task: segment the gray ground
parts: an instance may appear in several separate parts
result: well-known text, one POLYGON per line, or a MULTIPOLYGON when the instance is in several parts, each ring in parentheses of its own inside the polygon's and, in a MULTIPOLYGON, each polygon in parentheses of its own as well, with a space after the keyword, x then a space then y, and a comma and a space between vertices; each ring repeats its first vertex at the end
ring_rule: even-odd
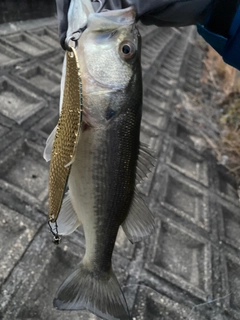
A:
MULTIPOLYGON (((141 320, 231 320, 240 318, 240 227, 239 202, 235 182, 207 151, 200 147, 202 140, 198 135, 198 128, 191 123, 187 123, 172 113, 182 92, 191 92, 194 96, 199 94, 203 52, 194 45, 195 32, 193 28, 180 29, 167 28, 163 29, 140 27, 143 37, 142 61, 144 77, 144 108, 142 126, 142 141, 149 144, 155 151, 158 157, 157 167, 140 189, 156 216, 157 226, 156 232, 144 243, 131 245, 120 231, 113 259, 114 269, 126 294, 134 319, 141 320)), ((51 236, 46 225, 48 165, 42 157, 45 140, 57 122, 60 73, 63 54, 58 44, 56 21, 48 19, 19 25, 1 27, 0 54, 0 252, 0 318, 5 320, 20 319, 64 320, 77 319, 97 319, 87 313, 55 311, 52 307, 52 299, 57 288, 80 260, 84 252, 84 237, 81 229, 69 237, 64 238, 62 243, 58 248, 51 243, 51 236), (25 32, 19 32, 19 28, 24 28, 25 32)))

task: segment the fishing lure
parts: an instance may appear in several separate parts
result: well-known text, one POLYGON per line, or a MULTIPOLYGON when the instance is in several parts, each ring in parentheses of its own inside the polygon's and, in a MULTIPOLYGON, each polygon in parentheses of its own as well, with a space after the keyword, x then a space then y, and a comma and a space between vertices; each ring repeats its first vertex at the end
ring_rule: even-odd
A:
POLYGON ((75 49, 72 46, 69 51, 66 52, 66 74, 63 99, 62 108, 55 135, 51 157, 49 179, 49 212, 48 216, 50 229, 54 236, 57 243, 59 239, 57 231, 57 220, 61 207, 64 195, 66 191, 67 183, 74 157, 75 150, 77 145, 81 129, 83 105, 82 90, 82 83, 80 69, 77 54, 75 49), (51 227, 50 223, 55 223, 55 233, 51 227))

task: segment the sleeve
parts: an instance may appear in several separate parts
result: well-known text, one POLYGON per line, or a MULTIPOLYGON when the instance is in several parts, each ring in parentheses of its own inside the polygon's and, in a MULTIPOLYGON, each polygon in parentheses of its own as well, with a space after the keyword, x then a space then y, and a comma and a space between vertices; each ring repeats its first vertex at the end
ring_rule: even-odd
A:
POLYGON ((206 25, 198 24, 197 27, 199 34, 221 55, 226 63, 240 70, 240 0, 234 0, 231 1, 227 0, 217 0, 215 6, 212 12, 213 12, 208 19, 206 25))
POLYGON ((72 0, 56 0, 57 12, 58 16, 59 32, 60 43, 63 49, 65 50, 65 42, 66 34, 68 26, 68 22, 67 18, 68 10, 70 5, 70 1, 72 0))
POLYGON ((137 12, 137 17, 146 25, 150 25, 154 24, 160 27, 163 26, 184 26, 194 24, 198 23, 197 22, 205 20, 206 13, 208 12, 209 8, 214 0, 107 0, 105 8, 113 10, 134 6, 137 12))
MULTIPOLYGON (((174 0, 154 0, 152 1, 148 1, 148 6, 142 6, 140 9, 140 19, 144 24, 149 25, 155 24, 160 27, 163 26, 175 26, 175 27, 191 25, 195 25, 199 22, 205 21, 207 15, 211 6, 213 0, 182 0, 178 1, 174 0)), ((141 3, 141 1, 138 2, 141 3)))

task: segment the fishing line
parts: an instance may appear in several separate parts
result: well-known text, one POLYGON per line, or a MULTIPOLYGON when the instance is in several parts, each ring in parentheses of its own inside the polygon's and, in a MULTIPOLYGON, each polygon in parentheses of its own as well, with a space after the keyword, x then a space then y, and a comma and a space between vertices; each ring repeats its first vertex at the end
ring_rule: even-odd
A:
MULTIPOLYGON (((196 308, 197 310, 198 308, 206 305, 210 305, 216 302, 223 300, 227 298, 236 292, 233 291, 229 293, 222 297, 217 298, 213 300, 208 301, 194 306, 191 309, 189 315, 187 315, 186 320, 191 320, 190 318, 196 308)), ((161 296, 161 293, 160 293, 153 288, 143 284, 131 284, 129 285, 121 287, 124 288, 122 289, 133 287, 141 287, 149 289, 153 292, 157 294, 159 296, 161 296)), ((170 298, 166 296, 166 298, 170 299, 172 298, 170 298)), ((208 297, 207 299, 209 299, 208 297)))
POLYGON ((191 320, 190 317, 192 314, 194 310, 195 309, 196 309, 202 306, 207 305, 213 304, 215 302, 220 301, 225 299, 233 294, 234 294, 234 292, 230 292, 230 293, 222 297, 217 298, 208 302, 203 303, 198 305, 193 306, 190 313, 188 317, 188 320, 191 320))

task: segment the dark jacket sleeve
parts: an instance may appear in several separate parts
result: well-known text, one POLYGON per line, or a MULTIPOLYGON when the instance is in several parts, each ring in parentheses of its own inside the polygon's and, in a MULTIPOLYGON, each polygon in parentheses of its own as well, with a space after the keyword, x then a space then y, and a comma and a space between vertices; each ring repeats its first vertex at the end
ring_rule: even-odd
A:
POLYGON ((65 49, 65 40, 68 27, 68 20, 67 16, 70 3, 71 0, 56 0, 57 12, 58 17, 59 33, 59 37, 60 43, 63 49, 65 49))
POLYGON ((216 0, 215 5, 206 23, 197 25, 198 31, 201 36, 222 56, 225 62, 239 70, 240 70, 240 2, 239 0, 228 2, 225 0, 216 0))
POLYGON ((208 12, 209 8, 214 0, 121 0, 123 1, 115 0, 107 0, 106 8, 111 10, 123 8, 133 5, 136 9, 137 13, 137 17, 145 24, 149 25, 154 24, 158 26, 183 26, 195 24, 204 20, 208 12))

